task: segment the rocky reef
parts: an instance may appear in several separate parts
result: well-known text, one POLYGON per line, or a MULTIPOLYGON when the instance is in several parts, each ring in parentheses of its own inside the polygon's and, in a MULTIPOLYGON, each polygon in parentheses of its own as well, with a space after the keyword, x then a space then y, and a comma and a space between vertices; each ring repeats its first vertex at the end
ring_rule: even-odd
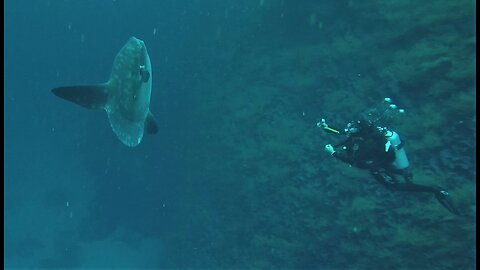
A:
POLYGON ((190 262, 202 257, 204 267, 283 269, 475 269, 475 249, 476 124, 475 81, 475 3, 471 1, 327 1, 270 1, 266 0, 252 5, 257 18, 229 52, 223 54, 222 82, 212 78, 203 83, 203 91, 196 92, 198 118, 206 120, 197 126, 198 134, 190 169, 193 185, 200 181, 209 198, 210 212, 200 206, 193 218, 197 224, 205 224, 215 216, 217 225, 198 229, 208 241, 190 262), (323 152, 323 145, 340 139, 323 133, 314 125, 322 116, 337 126, 342 126, 387 96, 407 110, 405 116, 395 120, 389 127, 397 131, 405 140, 414 175, 414 182, 440 185, 449 190, 462 212, 462 216, 452 216, 429 194, 392 193, 376 183, 367 173, 340 163, 323 152))

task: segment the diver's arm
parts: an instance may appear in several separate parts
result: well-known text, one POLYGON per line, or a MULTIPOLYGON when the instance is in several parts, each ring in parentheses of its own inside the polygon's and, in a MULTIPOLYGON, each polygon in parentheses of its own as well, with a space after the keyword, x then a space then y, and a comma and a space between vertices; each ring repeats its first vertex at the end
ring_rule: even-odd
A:
MULTIPOLYGON (((335 152, 335 147, 330 144, 327 144, 325 147, 325 151, 335 158, 340 160, 343 162, 351 164, 351 159, 348 157, 346 153, 341 151, 340 153, 336 151, 335 152)), ((342 143, 341 145, 343 145, 342 143)))

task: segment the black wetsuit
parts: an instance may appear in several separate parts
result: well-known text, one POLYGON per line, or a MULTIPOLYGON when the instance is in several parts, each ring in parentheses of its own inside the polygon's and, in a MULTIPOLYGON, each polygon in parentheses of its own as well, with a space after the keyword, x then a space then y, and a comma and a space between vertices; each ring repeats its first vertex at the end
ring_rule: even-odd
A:
POLYGON ((389 147, 387 151, 385 146, 387 139, 383 133, 373 127, 366 131, 364 130, 351 135, 343 142, 334 146, 335 151, 332 156, 355 167, 368 170, 374 178, 377 181, 389 189, 397 191, 422 192, 429 192, 434 194, 438 201, 452 213, 458 214, 446 191, 439 187, 415 184, 411 182, 412 175, 407 168, 400 170, 393 167, 393 163, 395 159, 395 151, 393 146, 389 147), (397 176, 401 175, 405 181, 401 183, 397 176))

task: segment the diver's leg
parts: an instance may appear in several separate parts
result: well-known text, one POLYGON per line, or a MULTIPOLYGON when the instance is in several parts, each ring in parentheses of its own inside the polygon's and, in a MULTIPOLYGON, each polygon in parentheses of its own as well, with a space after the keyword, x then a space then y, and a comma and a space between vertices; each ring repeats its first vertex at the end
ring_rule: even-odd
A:
POLYGON ((406 169, 403 169, 401 172, 401 174, 403 177, 406 183, 412 183, 413 175, 413 174, 410 170, 406 169))
POLYGON ((376 180, 391 190, 398 191, 421 192, 428 192, 433 193, 438 201, 449 211, 454 214, 459 214, 453 204, 448 192, 443 189, 443 188, 435 186, 429 186, 411 183, 411 178, 404 183, 400 183, 395 177, 394 175, 389 173, 385 170, 375 170, 370 172, 376 180))
POLYGON ((398 179, 392 174, 387 173, 387 171, 385 170, 371 170, 370 172, 374 178, 376 180, 380 183, 385 186, 389 189, 393 186, 397 184, 398 184, 398 179))
POLYGON ((413 176, 413 175, 409 168, 408 167, 403 169, 397 169, 393 168, 386 170, 392 174, 397 174, 402 176, 405 181, 405 182, 410 183, 412 182, 413 176))
POLYGON ((438 186, 426 186, 412 183, 413 175, 408 169, 403 169, 400 173, 405 180, 406 184, 398 184, 400 189, 407 191, 427 192, 430 190, 435 196, 438 201, 448 210, 453 214, 458 215, 459 213, 455 207, 451 198, 448 192, 444 189, 438 186))
POLYGON ((435 190, 433 187, 424 185, 416 184, 415 184, 411 182, 407 182, 405 183, 396 183, 392 185, 389 186, 390 189, 398 191, 421 192, 435 192, 435 190))
POLYGON ((443 205, 447 210, 456 215, 460 214, 459 213, 454 205, 452 200, 448 192, 444 189, 440 187, 434 186, 430 186, 415 184, 411 182, 401 183, 393 185, 393 189, 400 191, 424 192, 432 192, 435 196, 439 203, 443 205))

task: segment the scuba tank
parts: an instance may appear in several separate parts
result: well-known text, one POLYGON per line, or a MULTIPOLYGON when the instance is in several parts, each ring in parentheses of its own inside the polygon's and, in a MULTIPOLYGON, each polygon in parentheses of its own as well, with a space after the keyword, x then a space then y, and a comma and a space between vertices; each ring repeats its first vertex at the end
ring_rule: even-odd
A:
POLYGON ((400 139, 399 135, 394 131, 387 130, 385 133, 385 136, 387 140, 386 147, 386 152, 390 146, 394 146, 395 159, 392 164, 394 168, 399 169, 399 170, 407 168, 409 166, 409 162, 404 148, 403 147, 403 143, 400 139))
MULTIPOLYGON (((405 110, 397 107, 399 106, 393 104, 391 98, 386 97, 380 104, 368 111, 364 117, 374 123, 381 122, 386 122, 395 118, 400 115, 404 114, 405 110)), ((385 151, 387 152, 392 145, 394 148, 395 159, 392 165, 395 169, 401 170, 406 168, 410 165, 405 151, 403 147, 403 143, 398 135, 395 131, 391 131, 385 128, 380 128, 384 133, 385 137, 387 141, 385 145, 385 151)))

